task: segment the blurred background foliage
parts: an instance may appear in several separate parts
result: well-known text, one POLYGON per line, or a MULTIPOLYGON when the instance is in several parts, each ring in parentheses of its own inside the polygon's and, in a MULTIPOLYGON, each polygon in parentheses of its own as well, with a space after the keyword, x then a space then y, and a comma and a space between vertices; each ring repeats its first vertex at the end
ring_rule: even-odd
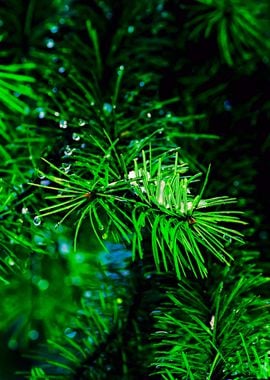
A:
MULTIPOLYGON (((270 105, 269 101, 270 13, 268 0, 165 0, 161 1, 65 0, 44 1, 0 0, 0 291, 1 379, 134 379, 151 377, 155 379, 266 379, 270 378, 269 351, 269 197, 268 186, 270 137, 269 132, 270 105), (153 154, 153 176, 160 187, 171 169, 179 170, 188 164, 190 176, 202 171, 204 179, 210 162, 211 169, 204 195, 207 199, 226 195, 237 199, 235 209, 245 212, 244 221, 249 223, 238 229, 245 235, 245 246, 233 242, 229 232, 223 234, 222 243, 234 261, 228 267, 207 251, 207 243, 200 249, 205 259, 203 265, 207 278, 194 278, 194 269, 183 277, 175 274, 176 264, 171 262, 158 270, 157 257, 152 254, 151 230, 157 227, 159 212, 167 222, 172 206, 165 208, 157 195, 150 219, 143 189, 148 187, 148 167, 151 157, 144 154, 153 154), (131 237, 133 222, 137 229, 141 253, 134 256, 131 237), (96 197, 91 222, 85 211, 92 200, 89 185, 96 197), (117 197, 129 201, 130 220, 121 204, 117 206, 117 197), (164 168, 163 176, 155 177, 161 157, 164 168), (137 187, 132 188, 132 171, 137 175, 137 187), (177 152, 177 166, 171 156, 177 152), (139 169, 132 163, 138 157, 139 169), (78 242, 74 251, 74 232, 78 242), (104 196, 98 203, 96 193, 104 196)), ((186 188, 186 200, 181 201, 189 212, 189 204, 200 191, 203 183, 196 180, 186 188)), ((169 255, 170 244, 164 248, 164 240, 169 239, 164 228, 160 242, 163 263, 169 255)), ((191 228, 194 221, 191 214, 179 224, 191 228)), ((193 244, 182 240, 183 246, 193 250, 193 244)))

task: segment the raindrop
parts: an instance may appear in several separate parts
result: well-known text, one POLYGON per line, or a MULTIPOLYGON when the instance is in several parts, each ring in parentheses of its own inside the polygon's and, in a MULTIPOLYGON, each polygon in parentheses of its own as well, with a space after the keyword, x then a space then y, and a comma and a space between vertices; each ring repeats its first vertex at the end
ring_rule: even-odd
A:
POLYGON ((50 29, 51 33, 55 34, 56 33, 57 33, 59 29, 58 26, 54 25, 56 26, 52 26, 50 29))
MULTIPOLYGON (((57 93, 58 90, 57 87, 53 87, 52 90, 53 93, 57 93)), ((58 115, 59 117, 59 114, 58 115)))
POLYGON ((66 173, 68 173, 70 171, 71 165, 72 164, 63 163, 61 169, 62 170, 66 173))
POLYGON ((224 233, 223 238, 226 242, 225 245, 225 247, 229 246, 232 242, 232 238, 229 236, 225 234, 224 233))
POLYGON ((40 107, 35 110, 38 112, 38 117, 39 119, 43 119, 44 118, 46 114, 43 108, 40 107))
POLYGON ((70 147, 68 144, 65 149, 64 154, 68 156, 71 156, 74 150, 75 149, 70 148, 70 147))
POLYGON ((98 226, 99 230, 104 230, 104 226, 101 224, 98 226))
POLYGON ((135 31, 135 27, 133 25, 129 25, 128 28, 128 33, 131 34, 135 31))
POLYGON ((87 340, 90 344, 93 344, 94 342, 93 338, 90 336, 89 337, 88 335, 87 340))
POLYGON ((38 174, 39 179, 41 179, 41 180, 45 178, 45 175, 40 172, 38 174))
POLYGON ((37 285, 40 290, 43 291, 47 290, 49 286, 49 282, 48 281, 44 279, 41 279, 39 280, 37 285))
POLYGON ((230 101, 229 100, 225 100, 224 103, 224 107, 225 111, 231 111, 232 110, 232 106, 230 101))
POLYGON ((60 119, 59 126, 60 128, 65 129, 68 127, 67 122, 67 121, 62 119, 61 121, 60 119))
POLYGON ((54 115, 58 117, 60 114, 60 113, 56 111, 55 113, 54 111, 54 115))
POLYGON ((21 211, 22 214, 24 215, 28 213, 29 213, 29 211, 27 207, 23 207, 21 211))
POLYGON ((48 180, 44 179, 46 180, 41 180, 40 183, 41 185, 46 186, 50 185, 51 181, 50 183, 50 180, 48 180))
POLYGON ((90 298, 92 296, 92 292, 90 290, 86 290, 88 291, 85 291, 83 295, 84 295, 85 298, 90 298))
POLYGON ((76 336, 77 332, 73 330, 70 328, 66 328, 64 332, 66 336, 72 339, 73 338, 76 336))
POLYGON ((50 38, 46 40, 46 44, 47 48, 52 49, 55 45, 55 43, 53 39, 50 38))
POLYGON ((148 112, 147 115, 148 118, 151 118, 152 116, 150 112, 148 112))
POLYGON ((8 343, 8 345, 9 349, 14 350, 16 350, 18 346, 18 343, 16 339, 10 339, 8 343))
POLYGON ((80 139, 80 135, 78 135, 78 134, 74 132, 72 135, 72 139, 75 141, 79 141, 80 139))
POLYGON ((124 66, 122 64, 119 68, 118 73, 119 76, 124 70, 124 66))
POLYGON ((28 333, 28 335, 29 339, 33 340, 37 340, 39 337, 39 332, 36 330, 30 330, 28 333))
POLYGON ((140 81, 139 83, 139 87, 144 87, 145 86, 145 82, 144 81, 140 81))
POLYGON ((75 256, 75 261, 78 263, 83 263, 85 259, 84 255, 80 253, 77 253, 75 256))
POLYGON ((65 71, 66 71, 64 67, 59 67, 58 72, 61 74, 65 73, 65 71))
POLYGON ((35 216, 33 220, 33 222, 35 226, 39 226, 41 223, 41 218, 39 216, 35 216))
POLYGON ((106 233, 105 232, 102 236, 102 239, 106 240, 108 238, 108 234, 106 233))
POLYGON ((10 257, 6 257, 5 262, 6 264, 10 266, 14 266, 15 264, 14 260, 10 257))
POLYGON ((70 244, 67 243, 69 242, 61 241, 59 242, 59 246, 58 248, 61 255, 65 255, 69 254, 69 253, 71 249, 70 244))
POLYGON ((79 119, 79 123, 78 121, 79 125, 80 126, 84 126, 86 123, 86 121, 82 119, 79 119))
POLYGON ((103 110, 105 114, 109 114, 111 113, 113 108, 111 104, 109 103, 104 103, 103 108, 103 110))

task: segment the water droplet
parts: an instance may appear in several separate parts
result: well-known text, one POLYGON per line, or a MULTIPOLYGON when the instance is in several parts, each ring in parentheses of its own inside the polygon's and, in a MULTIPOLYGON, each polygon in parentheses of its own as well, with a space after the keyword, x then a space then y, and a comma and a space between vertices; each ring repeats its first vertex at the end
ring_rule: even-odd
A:
POLYGON ((58 248, 61 255, 68 255, 70 253, 71 249, 70 243, 69 245, 68 242, 62 241, 59 242, 59 246, 58 248))
POLYGON ((57 93, 58 92, 58 88, 57 87, 53 87, 52 90, 53 93, 57 93))
POLYGON ((209 323, 210 325, 210 329, 213 330, 214 330, 215 324, 215 315, 213 315, 212 314, 211 319, 209 323))
POLYGON ((18 346, 18 343, 16 339, 13 338, 9 340, 8 345, 9 349, 14 350, 16 350, 18 346))
POLYGON ((232 109, 232 105, 230 101, 229 100, 225 100, 224 103, 224 107, 225 111, 231 111, 232 109))
POLYGON ((106 240, 108 238, 108 234, 106 233, 105 232, 102 236, 102 239, 106 240))
POLYGON ((50 185, 51 181, 50 183, 50 180, 48 180, 44 179, 46 180, 41 180, 40 183, 42 186, 46 186, 50 185))
POLYGON ((39 332, 36 330, 30 330, 28 333, 28 335, 29 339, 33 340, 37 340, 39 337, 39 332))
POLYGON ((60 119, 59 126, 60 128, 65 129, 68 127, 67 121, 62 119, 61 121, 60 119))
POLYGON ((225 247, 228 247, 232 242, 232 238, 229 236, 225 234, 224 233, 223 238, 226 242, 225 245, 225 247))
POLYGON ((46 113, 43 108, 39 107, 36 109, 37 114, 38 112, 38 117, 39 119, 43 119, 45 117, 46 113))
POLYGON ((128 33, 131 34, 135 31, 135 27, 133 25, 129 25, 128 28, 128 33))
POLYGON ((64 154, 68 156, 71 156, 74 150, 75 149, 70 148, 70 147, 68 144, 65 149, 64 154))
POLYGON ((79 141, 80 139, 80 135, 78 135, 78 134, 74 132, 72 135, 72 139, 75 141, 79 141))
POLYGON ((15 261, 10 257, 6 257, 5 259, 5 263, 10 266, 14 266, 15 265, 15 261))
POLYGON ((40 279, 37 284, 38 288, 42 291, 43 291, 47 290, 49 286, 49 282, 45 279, 40 279))
POLYGON ((83 294, 85 298, 90 298, 92 296, 92 292, 89 290, 88 290, 83 293, 83 294))
POLYGON ((73 338, 76 336, 77 332, 73 330, 70 328, 66 328, 64 332, 66 336, 72 339, 73 338))
POLYGON ((60 225, 60 224, 61 223, 57 222, 54 227, 56 231, 57 230, 58 230, 60 225))
POLYGON ((29 213, 29 211, 27 207, 23 207, 21 211, 22 214, 25 215, 29 213))
POLYGON ((79 119, 79 123, 78 121, 79 126, 84 126, 86 123, 86 121, 82 119, 79 119))
POLYGON ((99 230, 104 230, 104 226, 101 224, 98 226, 99 230))
POLYGON ((50 28, 51 33, 55 34, 56 33, 60 30, 59 29, 57 25, 55 25, 50 28))
POLYGON ((45 175, 43 173, 39 172, 38 174, 38 178, 41 179, 41 180, 45 178, 45 175))
POLYGON ((116 299, 117 304, 122 304, 123 303, 123 299, 119 297, 116 299))
POLYGON ((124 66, 122 65, 121 64, 118 70, 118 75, 120 75, 124 70, 124 66))
POLYGON ((144 81, 140 81, 139 83, 139 87, 144 87, 145 86, 145 82, 144 81))
POLYGON ((105 114, 109 114, 111 113, 113 108, 111 104, 109 103, 104 103, 103 108, 103 110, 105 114))
POLYGON ((39 216, 35 216, 33 220, 33 222, 35 226, 39 226, 41 223, 41 218, 39 216))
POLYGON ((76 253, 75 257, 75 261, 78 263, 83 263, 85 260, 85 256, 81 253, 76 253))
POLYGON ((57 112, 54 112, 55 117, 56 116, 59 116, 60 114, 60 113, 56 111, 57 112))
POLYGON ((147 115, 148 118, 151 118, 152 116, 150 112, 148 112, 147 115))
POLYGON ((84 142, 82 145, 81 143, 81 148, 84 149, 86 148, 86 144, 84 142))
POLYGON ((46 40, 46 44, 47 48, 52 49, 55 45, 55 43, 53 39, 50 38, 46 40))
POLYGON ((61 74, 65 73, 65 71, 66 71, 64 67, 59 67, 58 72, 61 74))
POLYGON ((62 170, 66 173, 68 173, 70 171, 71 165, 72 164, 64 163, 63 162, 61 169, 62 170))

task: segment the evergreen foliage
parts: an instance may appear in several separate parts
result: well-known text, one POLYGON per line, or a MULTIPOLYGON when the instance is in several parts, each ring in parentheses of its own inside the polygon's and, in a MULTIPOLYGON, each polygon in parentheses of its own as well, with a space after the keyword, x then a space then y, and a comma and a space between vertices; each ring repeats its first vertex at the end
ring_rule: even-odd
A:
POLYGON ((92 379, 237 380, 270 378, 269 349, 269 237, 268 210, 270 206, 266 183, 269 166, 269 129, 270 104, 267 95, 269 84, 269 5, 267 1, 215 0, 92 1, 72 0, 34 1, 0 0, 0 251, 1 341, 0 378, 6 380, 92 379))

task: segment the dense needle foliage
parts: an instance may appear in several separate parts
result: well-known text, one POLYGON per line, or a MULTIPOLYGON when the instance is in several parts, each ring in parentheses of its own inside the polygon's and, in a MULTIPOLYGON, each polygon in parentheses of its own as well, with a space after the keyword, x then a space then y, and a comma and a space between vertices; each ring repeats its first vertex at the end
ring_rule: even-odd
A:
POLYGON ((268 1, 221 0, 105 1, 62 0, 46 1, 0 0, 0 289, 1 379, 60 380, 144 379, 163 380, 246 380, 270 378, 269 267, 269 197, 267 187, 270 140, 269 64, 270 54, 270 9, 268 1))

